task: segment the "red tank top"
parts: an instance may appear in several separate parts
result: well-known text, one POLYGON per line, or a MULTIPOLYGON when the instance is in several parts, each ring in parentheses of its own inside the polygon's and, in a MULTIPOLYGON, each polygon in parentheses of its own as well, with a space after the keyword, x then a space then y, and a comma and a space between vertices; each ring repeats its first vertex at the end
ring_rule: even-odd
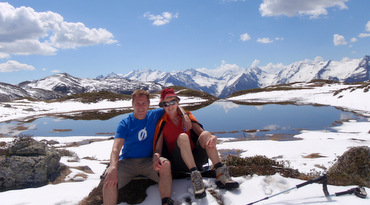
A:
POLYGON ((182 118, 180 118, 179 126, 177 128, 176 126, 170 119, 168 120, 163 129, 163 135, 170 155, 172 156, 177 140, 178 136, 182 133, 186 133, 188 135, 192 151, 195 147, 195 146, 191 139, 190 130, 185 132, 182 126, 182 118))

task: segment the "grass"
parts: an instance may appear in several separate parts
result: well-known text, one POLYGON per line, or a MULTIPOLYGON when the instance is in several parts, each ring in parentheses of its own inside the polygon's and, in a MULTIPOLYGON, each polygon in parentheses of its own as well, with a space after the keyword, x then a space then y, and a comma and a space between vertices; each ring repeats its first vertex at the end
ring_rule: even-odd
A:
POLYGON ((285 162, 279 162, 275 160, 268 158, 265 156, 257 155, 253 157, 247 157, 243 158, 234 156, 229 154, 223 162, 229 167, 230 175, 237 177, 238 176, 255 175, 253 174, 262 175, 273 175, 276 173, 280 173, 283 177, 299 178, 303 176, 298 170, 290 168, 285 162))
MULTIPOLYGON (((181 97, 181 96, 188 97, 197 97, 201 98, 206 99, 209 101, 213 101, 220 99, 214 96, 204 92, 191 89, 185 87, 177 86, 170 86, 170 88, 173 88, 177 95, 181 97)), ((160 95, 160 92, 158 92, 154 94, 156 95, 160 95)))
MULTIPOLYGON (((265 88, 257 88, 244 90, 238 91, 233 93, 229 96, 227 98, 233 97, 250 93, 266 92, 275 91, 281 91, 307 89, 311 89, 307 87, 306 88, 298 87, 294 87, 292 86, 303 82, 294 82, 296 83, 282 84, 276 85, 264 87, 265 88)), ((339 83, 336 81, 326 80, 322 80, 316 79, 318 80, 313 80, 305 84, 313 83, 312 84, 310 87, 314 87, 321 86, 325 84, 330 84, 339 83)))
POLYGON ((76 94, 69 96, 64 97, 56 100, 51 100, 47 102, 62 102, 68 100, 75 100, 84 103, 95 103, 104 100, 112 101, 123 100, 131 100, 131 95, 121 94, 105 91, 101 91, 97 92, 85 93, 76 94))
POLYGON ((342 156, 338 157, 337 162, 329 169, 328 173, 328 182, 335 185, 339 185, 343 186, 350 185, 360 185, 365 186, 369 188, 370 186, 370 147, 366 146, 361 146, 359 147, 353 147, 348 150, 342 156))
POLYGON ((328 156, 323 156, 319 154, 321 153, 312 153, 310 154, 302 157, 305 158, 312 158, 310 159, 319 158, 324 158, 328 156))
POLYGON ((307 88, 301 88, 299 87, 295 88, 290 86, 294 83, 290 84, 285 84, 273 86, 269 86, 264 88, 256 88, 244 90, 238 91, 233 93, 226 98, 229 98, 241 95, 252 93, 264 92, 277 91, 295 90, 304 89, 309 89, 307 88))
POLYGON ((81 120, 108 120, 122 114, 131 113, 132 111, 131 107, 126 109, 113 109, 102 112, 102 110, 94 110, 79 112, 68 113, 58 114, 54 114, 53 116, 61 117, 66 119, 81 120))
POLYGON ((65 132, 69 132, 73 130, 71 129, 52 129, 52 132, 54 133, 65 132))

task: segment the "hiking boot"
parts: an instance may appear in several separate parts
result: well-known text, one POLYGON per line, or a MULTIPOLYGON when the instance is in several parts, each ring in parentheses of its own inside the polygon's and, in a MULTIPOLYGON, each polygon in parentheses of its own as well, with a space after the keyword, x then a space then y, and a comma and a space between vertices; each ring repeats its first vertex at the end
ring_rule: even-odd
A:
POLYGON ((202 179, 201 173, 197 170, 191 172, 191 178, 193 185, 195 198, 200 199, 200 198, 204 198, 206 195, 205 189, 204 186, 202 179))
POLYGON ((239 183, 235 181, 232 180, 230 176, 228 171, 228 167, 225 165, 223 165, 223 166, 216 169, 216 185, 219 187, 217 188, 230 190, 234 189, 239 188, 239 183))
POLYGON ((174 205, 174 200, 170 199, 172 198, 166 197, 162 199, 162 205, 174 205))

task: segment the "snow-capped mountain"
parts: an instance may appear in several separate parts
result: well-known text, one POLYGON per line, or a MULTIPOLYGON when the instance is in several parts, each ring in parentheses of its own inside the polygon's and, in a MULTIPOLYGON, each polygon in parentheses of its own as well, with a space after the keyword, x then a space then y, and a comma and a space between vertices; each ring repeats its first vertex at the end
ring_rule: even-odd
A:
POLYGON ((101 75, 94 79, 82 78, 77 78, 65 73, 53 75, 40 80, 23 82, 18 85, 13 85, 0 83, 0 101, 7 101, 22 97, 30 97, 43 100, 57 98, 67 95, 79 93, 104 91, 108 91, 123 94, 130 94, 137 89, 145 89, 151 92, 155 92, 159 91, 164 87, 176 85, 205 92, 218 97, 223 98, 237 91, 268 86, 273 85, 297 82, 308 82, 317 79, 332 80, 342 82, 358 82, 370 80, 370 56, 366 56, 361 59, 350 59, 346 58, 341 61, 325 61, 318 57, 313 60, 306 60, 295 62, 287 66, 279 65, 277 69, 270 66, 262 67, 243 68, 233 64, 227 64, 224 62, 216 69, 211 69, 203 68, 193 69, 193 68, 181 71, 165 72, 149 69, 132 71, 127 74, 119 74, 111 73, 106 76, 101 75))
POLYGON ((323 61, 320 57, 313 60, 309 60, 299 61, 283 67, 277 71, 273 72, 269 72, 267 67, 257 67, 245 69, 238 66, 223 63, 219 68, 212 70, 204 68, 196 69, 190 69, 183 71, 164 72, 149 70, 150 69, 133 71, 125 75, 121 75, 122 77, 133 80, 144 81, 148 80, 157 82, 165 86, 169 86, 176 85, 206 92, 215 96, 223 98, 236 91, 242 90, 296 82, 307 82, 318 79, 332 80, 342 82, 348 82, 365 81, 370 80, 370 56, 366 56, 362 59, 344 59, 341 61, 323 61))
POLYGON ((370 80, 369 76, 370 68, 370 56, 366 56, 362 59, 344 59, 341 61, 302 61, 294 63, 286 67, 276 74, 273 84, 281 84, 297 82, 305 82, 310 81, 314 79, 319 79, 332 80, 342 82, 353 82, 370 80))
POLYGON ((154 82, 140 82, 111 75, 108 77, 97 79, 77 78, 66 73, 60 73, 39 80, 23 82, 17 85, 19 86, 2 83, 0 83, 0 101, 8 101, 24 97, 30 97, 35 99, 44 100, 56 99, 68 95, 80 93, 107 91, 122 94, 132 94, 133 91, 137 89, 144 89, 150 92, 157 92, 164 88, 163 86, 154 82))
POLYGON ((13 100, 15 99, 29 97, 40 100, 48 100, 60 98, 64 96, 63 94, 54 91, 36 88, 24 89, 19 86, 4 83, 0 83, 0 102, 4 102, 13 100))
POLYGON ((31 89, 36 88, 54 91, 68 95, 73 94, 91 92, 108 91, 117 93, 122 94, 131 94, 134 90, 139 89, 144 89, 150 92, 156 92, 161 90, 163 86, 159 85, 158 83, 152 82, 141 82, 133 80, 122 78, 118 76, 113 76, 112 74, 108 77, 96 79, 80 78, 74 77, 66 73, 61 73, 55 75, 49 76, 43 79, 30 82, 30 81, 20 83, 19 86, 24 89, 31 89))

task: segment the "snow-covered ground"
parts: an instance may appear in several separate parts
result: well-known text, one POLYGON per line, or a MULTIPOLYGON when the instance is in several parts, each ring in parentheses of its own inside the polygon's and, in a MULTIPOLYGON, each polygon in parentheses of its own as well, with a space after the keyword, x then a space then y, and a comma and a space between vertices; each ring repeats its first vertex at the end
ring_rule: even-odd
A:
MULTIPOLYGON (((22 120, 37 117, 56 114, 57 113, 68 113, 84 111, 93 110, 99 110, 120 109, 131 108, 132 105, 130 100, 114 101, 103 100, 96 103, 83 103, 70 100, 70 101, 48 103, 43 101, 30 101, 26 99, 21 100, 17 100, 10 102, 0 102, 0 123, 13 120, 22 120)), ((207 100, 199 98, 186 97, 181 99, 181 104, 203 102, 207 100)), ((151 105, 157 106, 159 102, 159 97, 151 100, 151 105)))
MULTIPOLYGON (((305 131, 295 136, 303 140, 289 141, 274 141, 270 140, 256 141, 246 141, 228 142, 227 138, 217 145, 218 149, 241 149, 241 157, 260 155, 264 155, 270 158, 276 156, 280 160, 289 160, 292 168, 298 169, 300 172, 323 171, 322 166, 329 168, 337 157, 343 154, 349 147, 358 146, 370 146, 370 118, 364 122, 359 122, 352 120, 335 127, 336 132, 329 132, 325 130, 305 131), (303 158, 311 153, 317 153, 326 157, 318 158, 303 158)), ((70 167, 84 165, 89 166, 95 174, 88 174, 88 179, 79 181, 74 175, 83 172, 76 169, 70 169, 74 171, 67 177, 79 182, 67 182, 54 185, 49 185, 38 188, 8 191, 0 193, 0 203, 9 205, 20 204, 76 204, 89 194, 91 190, 97 186, 100 180, 100 175, 106 167, 101 162, 108 161, 113 140, 106 140, 68 149, 77 153, 81 160, 77 162, 68 162, 68 157, 63 157, 61 161, 70 167), (91 157, 95 160, 81 159, 85 157, 91 157)), ((253 102, 266 102, 295 101, 302 104, 320 104, 338 107, 369 117, 370 113, 370 92, 365 92, 361 89, 345 90, 334 96, 332 92, 349 86, 333 84, 311 89, 254 93, 232 98, 234 100, 253 102)), ((240 188, 232 191, 214 189, 221 194, 224 204, 247 204, 291 188, 305 181, 295 179, 285 178, 277 174, 272 176, 253 176, 235 177, 234 179, 240 183, 240 188)), ((256 204, 341 204, 345 205, 350 204, 362 205, 370 204, 369 197, 362 199, 352 195, 325 197, 321 185, 315 183, 263 201, 256 204)), ((79 110, 109 108, 130 106, 131 102, 113 102, 107 107, 108 102, 87 105, 78 103, 68 103, 55 105, 38 102, 26 102, 24 106, 37 110, 38 114, 44 114, 60 112, 69 112, 79 110)), ((180 204, 187 204, 184 198, 191 197, 194 204, 218 204, 209 192, 206 198, 199 200, 195 200, 192 193, 191 180, 181 179, 174 181, 172 189, 172 198, 180 204)), ((0 107, 0 122, 33 116, 35 112, 27 113, 20 107, 21 102, 12 102, 10 107, 0 107)), ((37 137, 37 141, 46 138, 59 141, 61 145, 92 138, 96 139, 105 137, 77 136, 73 137, 37 137)), ((142 204, 160 204, 160 197, 157 185, 153 185, 147 189, 148 196, 142 204)), ((331 194, 357 187, 353 186, 327 186, 331 194)), ((211 189, 215 188, 214 178, 204 178, 204 183, 211 189)), ((201 99, 182 99, 181 103, 193 102, 201 99)), ((1 138, 0 141, 11 141, 11 138, 1 138)), ((152 100, 153 105, 158 104, 158 100, 152 100)))

